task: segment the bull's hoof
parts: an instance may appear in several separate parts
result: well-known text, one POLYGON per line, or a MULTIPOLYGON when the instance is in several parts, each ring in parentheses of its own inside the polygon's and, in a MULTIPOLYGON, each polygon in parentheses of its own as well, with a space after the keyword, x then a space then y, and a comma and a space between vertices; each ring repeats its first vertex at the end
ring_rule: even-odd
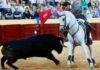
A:
POLYGON ((18 70, 20 68, 16 67, 15 70, 18 70))
POLYGON ((2 70, 7 70, 9 68, 4 67, 6 68, 2 68, 2 70))
POLYGON ((58 60, 54 63, 57 65, 61 64, 60 63, 58 60))

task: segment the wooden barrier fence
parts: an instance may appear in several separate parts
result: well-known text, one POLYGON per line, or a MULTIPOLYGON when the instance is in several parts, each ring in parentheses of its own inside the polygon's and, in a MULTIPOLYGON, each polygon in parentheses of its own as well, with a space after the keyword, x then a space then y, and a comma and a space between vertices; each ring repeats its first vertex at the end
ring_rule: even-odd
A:
MULTIPOLYGON (((5 43, 12 40, 17 39, 28 37, 29 37, 35 34, 53 34, 59 36, 60 35, 59 26, 60 20, 58 19, 49 19, 44 25, 36 24, 38 23, 34 20, 0 20, 0 43, 5 43)), ((93 39, 96 40, 100 40, 100 18, 91 18, 93 19, 88 19, 89 22, 93 24, 90 24, 95 28, 97 32, 96 33, 95 35, 92 31, 92 33, 93 39)))

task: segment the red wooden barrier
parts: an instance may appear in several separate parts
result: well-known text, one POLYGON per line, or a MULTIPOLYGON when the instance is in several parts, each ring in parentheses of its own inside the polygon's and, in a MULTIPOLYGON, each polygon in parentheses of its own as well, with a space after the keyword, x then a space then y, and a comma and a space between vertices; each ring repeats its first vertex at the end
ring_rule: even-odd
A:
POLYGON ((0 33, 1 31, 0 38, 0 43, 5 43, 15 39, 24 38, 29 37, 35 34, 50 34, 57 35, 58 37, 59 33, 59 24, 45 24, 42 26, 43 25, 33 24, 24 24, 18 25, 20 24, 16 25, 1 25, 0 28, 0 33))
POLYGON ((97 40, 100 40, 100 24, 97 24, 97 40))
MULTIPOLYGON (((12 40, 22 38, 29 37, 35 34, 51 34, 59 36, 61 35, 62 37, 64 36, 60 33, 59 28, 59 24, 46 24, 42 25, 34 24, 17 24, 19 25, 15 24, 17 25, 0 25, 0 43, 5 43, 12 40)), ((92 31, 93 40, 100 40, 100 24, 92 23, 94 24, 90 24, 95 28, 96 28, 97 31, 96 36, 92 31)))
POLYGON ((59 33, 59 24, 43 24, 45 25, 40 25, 40 34, 50 34, 57 35, 58 37, 59 33))
POLYGON ((0 43, 2 42, 1 38, 2 40, 2 34, 1 25, 0 28, 0 43))
POLYGON ((2 25, 1 27, 0 25, 1 29, 1 41, 2 43, 6 43, 7 42, 15 39, 19 39, 20 38, 19 35, 19 25, 2 25))
POLYGON ((39 29, 40 31, 39 26, 38 24, 22 24, 24 25, 20 25, 20 37, 22 38, 29 37, 35 34, 39 34, 40 33, 39 29))
MULTIPOLYGON (((92 32, 92 36, 93 40, 97 40, 97 33, 95 34, 92 30, 91 34, 92 32)), ((95 23, 91 24, 96 30, 97 32, 97 25, 98 24, 95 23)))

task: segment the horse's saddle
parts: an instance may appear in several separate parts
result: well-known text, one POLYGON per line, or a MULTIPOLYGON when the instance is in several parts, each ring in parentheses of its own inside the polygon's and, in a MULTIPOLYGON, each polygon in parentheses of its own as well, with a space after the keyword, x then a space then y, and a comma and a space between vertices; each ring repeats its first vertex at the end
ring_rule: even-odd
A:
POLYGON ((92 44, 92 41, 90 37, 90 33, 85 23, 80 21, 78 21, 79 24, 83 29, 85 33, 85 43, 88 45, 92 44))

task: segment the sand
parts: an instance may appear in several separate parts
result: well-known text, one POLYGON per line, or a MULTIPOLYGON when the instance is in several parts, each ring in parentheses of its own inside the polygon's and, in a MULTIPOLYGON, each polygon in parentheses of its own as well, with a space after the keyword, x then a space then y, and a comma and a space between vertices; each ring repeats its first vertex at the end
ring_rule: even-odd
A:
MULTIPOLYGON (((77 48, 76 46, 75 53, 75 65, 74 63, 75 67, 71 68, 70 69, 67 65, 67 54, 68 48, 63 48, 63 50, 61 54, 59 54, 54 51, 52 52, 56 58, 60 61, 60 65, 54 65, 56 64, 52 61, 48 59, 44 58, 36 57, 28 58, 25 60, 21 59, 19 60, 15 63, 13 64, 19 67, 19 70, 90 70, 89 66, 87 62, 81 47, 79 45, 77 48)), ((100 48, 99 44, 100 46, 100 41, 94 41, 93 44, 93 54, 98 66, 99 67, 95 67, 94 70, 100 70, 100 48)), ((14 70, 6 64, 4 65, 8 68, 6 69, 4 70, 14 70)), ((2 57, 2 55, 0 52, 0 57, 2 57)), ((0 65, 0 70, 2 70, 1 67, 0 65)), ((66 45, 68 44, 66 43, 65 43, 66 45)))

